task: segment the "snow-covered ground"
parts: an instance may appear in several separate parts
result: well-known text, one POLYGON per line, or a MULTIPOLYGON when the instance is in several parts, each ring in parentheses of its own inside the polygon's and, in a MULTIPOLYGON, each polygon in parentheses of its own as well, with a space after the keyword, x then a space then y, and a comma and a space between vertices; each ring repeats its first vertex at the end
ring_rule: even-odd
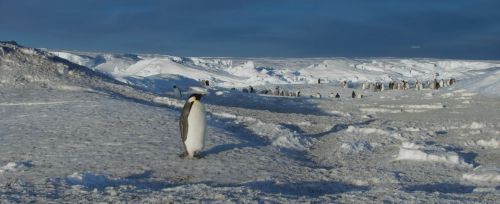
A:
POLYGON ((356 203, 371 202, 412 203, 416 202, 463 203, 494 203, 500 200, 500 104, 498 97, 498 62, 424 59, 267 59, 189 58, 152 55, 121 55, 57 52, 66 61, 45 52, 1 42, 0 50, 0 200, 7 202, 140 202, 151 203, 208 201, 225 202, 327 202, 356 203), (206 103, 208 124, 207 143, 200 160, 179 159, 181 150, 178 120, 184 99, 177 99, 170 94, 172 84, 180 85, 184 90, 199 85, 198 79, 207 79, 213 82, 202 101, 206 103), (408 80, 419 76, 423 80, 431 79, 436 71, 442 77, 455 77, 458 84, 439 90, 394 90, 379 92, 339 87, 338 80, 349 80, 354 84, 366 81, 408 80), (253 85, 257 90, 272 89, 277 85, 284 89, 301 91, 303 97, 288 97, 243 93, 239 88, 253 85), (353 99, 349 96, 353 90, 365 97, 353 99), (341 99, 328 97, 331 92, 341 94, 341 99), (317 77, 333 83, 317 84, 317 77), (323 98, 309 98, 319 92, 323 98))

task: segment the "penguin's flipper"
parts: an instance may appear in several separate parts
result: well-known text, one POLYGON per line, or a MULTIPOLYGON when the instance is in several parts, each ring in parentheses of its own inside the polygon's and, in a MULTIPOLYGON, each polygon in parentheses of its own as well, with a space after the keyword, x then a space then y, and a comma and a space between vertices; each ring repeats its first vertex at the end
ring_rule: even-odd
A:
POLYGON ((182 142, 184 143, 186 141, 188 132, 188 118, 190 110, 193 104, 193 102, 189 102, 191 103, 186 103, 183 108, 179 122, 180 129, 182 142))

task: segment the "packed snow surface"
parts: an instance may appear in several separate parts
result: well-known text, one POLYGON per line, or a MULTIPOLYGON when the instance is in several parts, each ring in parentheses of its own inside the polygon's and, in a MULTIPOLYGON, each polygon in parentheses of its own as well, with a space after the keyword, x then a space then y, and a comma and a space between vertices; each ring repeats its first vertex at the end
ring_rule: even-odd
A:
POLYGON ((8 203, 194 203, 204 202, 225 203, 489 203, 497 203, 500 198, 499 168, 500 102, 488 89, 498 82, 496 61, 483 61, 377 58, 369 59, 325 58, 304 59, 230 58, 203 58, 148 55, 69 52, 49 52, 2 42, 0 46, 0 191, 0 201, 8 203), (179 116, 187 95, 193 92, 205 92, 202 101, 206 107, 208 128, 205 147, 199 159, 183 159, 178 156, 182 151, 179 129, 179 116), (387 82, 391 80, 431 80, 436 72, 440 78, 457 78, 456 84, 437 90, 361 90, 361 82, 387 82), (263 94, 263 90, 276 90, 276 86, 284 92, 300 91, 301 97, 263 94), (182 87, 182 97, 173 94, 173 84, 182 87), (340 88, 341 79, 349 82, 349 88, 340 88), (352 91, 362 94, 364 98, 351 98, 352 91), (210 86, 201 85, 200 80, 209 80, 210 86), (328 97, 338 92, 341 98, 328 97), (256 90, 251 94, 250 85, 256 90))

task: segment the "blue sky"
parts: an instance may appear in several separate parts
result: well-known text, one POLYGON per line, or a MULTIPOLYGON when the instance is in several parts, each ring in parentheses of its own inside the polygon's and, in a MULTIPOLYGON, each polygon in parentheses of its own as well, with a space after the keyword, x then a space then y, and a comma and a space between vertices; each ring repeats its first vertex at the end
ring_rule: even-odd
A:
POLYGON ((26 46, 87 51, 100 51, 122 53, 154 53, 184 56, 281 57, 420 57, 474 59, 500 59, 500 1, 496 0, 356 0, 344 1, 324 0, 296 1, 274 0, 184 0, 169 1, 127 0, 83 0, 79 1, 61 0, 0 0, 0 40, 15 40, 26 46))

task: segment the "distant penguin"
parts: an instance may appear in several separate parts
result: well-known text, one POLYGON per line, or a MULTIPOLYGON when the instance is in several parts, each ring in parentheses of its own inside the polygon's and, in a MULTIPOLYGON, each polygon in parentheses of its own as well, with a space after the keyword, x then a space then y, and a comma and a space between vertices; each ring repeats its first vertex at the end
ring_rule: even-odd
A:
POLYGON ((296 97, 300 97, 301 95, 300 96, 301 92, 299 91, 297 91, 296 96, 296 97))
POLYGON ((207 127, 204 105, 202 104, 200 100, 202 96, 201 94, 192 94, 187 100, 183 108, 180 119, 180 129, 182 142, 184 146, 184 152, 179 156, 183 158, 187 157, 191 158, 198 157, 198 153, 203 149, 205 136, 207 127))
POLYGON ((445 83, 443 79, 442 78, 439 82, 439 86, 440 88, 445 87, 445 83))
POLYGON ((253 86, 249 86, 249 92, 251 93, 255 93, 255 88, 254 90, 253 86))
POLYGON ((322 97, 320 93, 316 93, 315 95, 317 99, 318 98, 321 99, 322 97))
POLYGON ((403 83, 397 83, 397 90, 403 90, 403 83))
POLYGON ((449 83, 448 81, 449 86, 453 85, 455 83, 455 79, 454 78, 450 78, 449 83))
POLYGON ((422 84, 417 80, 416 79, 415 90, 422 90, 422 84))
POLYGON ((343 82, 342 80, 340 84, 342 88, 348 88, 348 84, 346 80, 343 80, 343 82))
POLYGON ((340 98, 340 97, 339 93, 336 93, 335 98, 340 98))
POLYGON ((280 91, 279 86, 275 87, 275 90, 273 91, 273 95, 277 95, 275 96, 279 95, 280 91))
POLYGON ((402 81, 403 85, 403 90, 408 90, 409 88, 409 83, 406 81, 404 80, 402 81))
POLYGON ((433 89, 439 89, 440 88, 439 85, 439 81, 438 83, 437 79, 434 79, 431 83, 430 88, 433 89))
POLYGON ((356 94, 355 91, 352 91, 352 98, 356 98, 356 94))
POLYGON ((377 83, 373 84, 375 83, 371 83, 370 86, 370 91, 376 92, 377 90, 377 83))
POLYGON ((179 99, 183 98, 182 97, 182 93, 178 86, 174 85, 173 88, 174 96, 179 99))
POLYGON ((368 82, 364 82, 362 85, 362 90, 365 90, 369 88, 369 86, 368 82))

